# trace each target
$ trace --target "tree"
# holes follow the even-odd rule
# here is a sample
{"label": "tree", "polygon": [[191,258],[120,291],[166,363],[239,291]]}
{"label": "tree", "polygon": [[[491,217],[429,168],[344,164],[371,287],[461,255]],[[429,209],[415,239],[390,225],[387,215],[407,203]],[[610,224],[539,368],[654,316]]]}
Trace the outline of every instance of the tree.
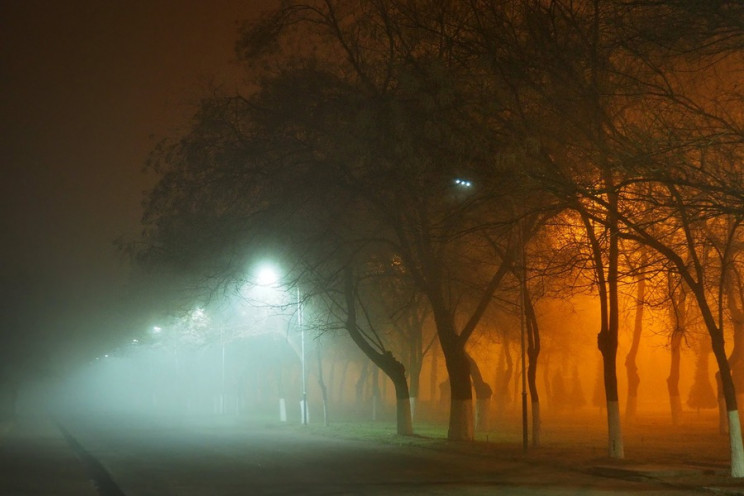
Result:
{"label": "tree", "polygon": [[687,291],[685,287],[673,273],[668,273],[670,319],[671,329],[669,336],[671,358],[669,375],[667,379],[667,387],[669,395],[671,417],[673,425],[678,425],[682,411],[679,386],[681,354],[681,345],[688,331],[689,324],[688,313]]}
{"label": "tree", "polygon": [[[627,391],[626,413],[626,421],[632,421],[636,415],[638,390],[640,383],[636,362],[643,326],[643,321],[646,293],[646,279],[643,273],[636,274],[636,294],[634,324],[631,345],[625,359],[628,393]],[[646,265],[647,258],[642,252],[640,263],[641,268]]]}
{"label": "tree", "polygon": [[[524,4],[507,15],[493,2],[483,2],[490,7],[479,19],[477,40],[491,58],[496,77],[509,79],[516,95],[513,115],[521,116],[523,124],[512,126],[521,141],[527,136],[535,139],[546,166],[535,177],[581,215],[594,252],[594,266],[603,309],[598,344],[604,358],[611,456],[622,457],[614,366],[617,342],[618,239],[622,237],[650,246],[676,267],[691,288],[707,326],[719,364],[731,422],[736,405],[723,353],[722,329],[716,324],[710,301],[705,301],[707,287],[702,264],[688,271],[676,247],[690,252],[700,247],[696,243],[666,244],[670,237],[650,232],[653,227],[667,227],[667,217],[654,209],[658,201],[637,191],[636,185],[652,177],[654,182],[668,188],[677,212],[675,227],[684,231],[688,241],[696,239],[687,218],[696,215],[684,209],[700,210],[698,188],[680,190],[680,184],[708,184],[729,178],[738,184],[739,173],[734,169],[686,168],[670,175],[681,157],[702,145],[717,144],[719,152],[735,158],[740,126],[727,104],[741,100],[740,95],[716,83],[717,78],[690,78],[691,68],[715,76],[717,56],[729,54],[733,46],[741,46],[741,7],[728,1],[708,7],[690,3],[626,2],[603,1],[565,2],[557,1]],[[742,474],[739,434],[732,436],[732,474]],[[717,98],[705,100],[705,95],[721,95],[719,88],[732,98],[727,102]],[[673,18],[670,29],[659,29],[659,18]],[[678,29],[689,20],[693,29]],[[715,203],[729,204],[719,196]]]}
{"label": "tree", "polygon": [[[383,298],[382,307],[391,312],[388,316],[391,323],[391,334],[396,343],[396,349],[404,359],[406,370],[410,385],[412,415],[415,414],[416,400],[419,396],[420,384],[420,376],[424,358],[431,350],[436,340],[436,334],[428,330],[427,322],[430,316],[430,308],[424,295],[419,291],[404,277],[387,277],[378,279],[377,291],[368,291],[365,299],[372,299]],[[405,274],[405,269],[399,259],[395,259],[386,266],[386,271],[398,272],[400,276]]]}
{"label": "tree", "polygon": [[[254,240],[261,239],[296,260],[295,279],[319,292],[339,284],[339,274],[363,275],[365,265],[374,258],[400,256],[411,281],[428,297],[453,388],[450,438],[472,439],[471,372],[464,348],[507,270],[507,261],[483,257],[499,239],[501,228],[483,222],[476,213],[484,211],[483,192],[498,181],[485,177],[473,192],[459,192],[454,180],[459,172],[475,172],[487,163],[482,130],[461,116],[461,102],[444,67],[431,60],[417,66],[407,62],[405,53],[391,60],[396,86],[380,81],[377,64],[356,66],[355,54],[349,54],[352,76],[336,69],[338,64],[312,58],[303,61],[289,60],[283,70],[261,81],[261,90],[250,98],[215,98],[204,102],[191,134],[159,155],[163,178],[151,197],[147,215],[153,249],[147,254],[174,253],[186,244],[186,253],[178,254],[185,263],[201,263],[210,274],[237,274],[242,264],[239,254],[257,250]],[[300,10],[318,23],[305,23],[312,28],[341,28],[329,5],[325,11]],[[380,18],[366,17],[355,28],[372,30]],[[472,312],[460,331],[458,324],[463,307]],[[346,311],[353,311],[352,297],[347,295]],[[346,27],[334,36],[352,36]],[[458,156],[462,149],[470,149],[469,157]],[[492,237],[486,241],[482,235],[487,229]],[[355,329],[357,324],[351,322],[346,331]],[[195,221],[203,231],[194,231]]]}
{"label": "tree", "polygon": [[[494,78],[507,82],[496,86],[511,89],[510,116],[517,116],[508,129],[516,134],[516,142],[533,144],[529,150],[535,164],[528,173],[547,191],[554,193],[559,203],[577,211],[592,249],[592,258],[601,309],[601,315],[597,344],[603,358],[610,456],[621,458],[623,454],[615,364],[619,324],[618,287],[619,248],[618,222],[614,208],[617,204],[617,184],[620,180],[619,171],[612,161],[610,132],[616,103],[612,98],[620,84],[611,63],[614,58],[615,39],[611,39],[610,23],[598,1],[566,4],[557,1],[544,3],[523,2],[519,9],[499,8],[496,2],[486,2],[488,14],[478,15],[477,41],[491,61]],[[590,204],[574,194],[576,183],[595,186],[601,191],[610,207],[602,212],[602,222],[595,226]]]}
{"label": "tree", "polygon": [[[335,320],[396,383],[402,362],[420,366],[420,309],[428,309],[442,348],[451,387],[449,439],[473,439],[472,386],[480,375],[467,354],[468,344],[498,295],[516,300],[515,292],[502,289],[506,275],[521,272],[518,254],[540,230],[576,240],[564,268],[529,259],[530,273],[582,273],[570,290],[593,288],[600,304],[597,345],[601,354],[610,456],[623,457],[617,372],[620,284],[647,263],[620,253],[637,248],[656,266],[673,271],[702,318],[718,365],[730,428],[733,475],[744,475],[744,461],[731,368],[739,362],[736,272],[744,185],[741,121],[736,105],[744,100],[731,78],[714,77],[726,69],[744,66],[730,55],[740,46],[742,9],[726,1],[707,7],[690,2],[548,1],[403,2],[396,0],[317,0],[286,3],[259,24],[246,29],[238,47],[245,63],[260,73],[251,94],[206,100],[189,135],[160,155],[163,177],[147,210],[154,256],[161,247],[177,261],[212,275],[234,273],[244,253],[271,246],[292,261],[292,279],[335,310]],[[637,279],[636,331],[626,363],[630,386],[627,412],[633,413],[636,354],[649,279]],[[412,350],[402,354],[388,333],[409,309]],[[532,387],[541,343],[534,310],[527,320]],[[725,307],[734,321],[735,353],[725,356]],[[404,311],[392,302],[401,291],[415,304]],[[393,261],[402,271],[372,271]],[[544,221],[560,212],[560,221],[547,228]],[[658,25],[668,15],[674,28]],[[557,276],[551,283],[558,287],[566,281]]]}
{"label": "tree", "polygon": [[[362,2],[349,11],[350,3],[330,2],[288,5],[267,24],[248,32],[243,41],[248,53],[256,57],[256,40],[265,41],[259,34],[268,32],[277,34],[271,47],[291,42],[280,35],[285,26],[308,31],[322,40],[325,56],[313,59],[312,66],[324,66],[359,96],[343,107],[347,114],[334,125],[349,130],[341,139],[333,139],[332,150],[325,145],[322,153],[336,158],[334,162],[349,191],[354,191],[381,227],[380,233],[401,259],[412,281],[427,298],[443,351],[452,389],[449,438],[466,440],[473,438],[470,366],[464,349],[508,269],[508,261],[499,257],[499,253],[510,253],[503,245],[509,242],[508,228],[493,221],[498,209],[488,216],[487,199],[499,199],[508,189],[510,171],[491,168],[494,144],[489,138],[492,130],[471,117],[475,100],[442,36],[451,24],[438,22],[443,16],[457,21],[459,12],[455,5],[411,5],[413,10],[393,2]],[[416,16],[417,26],[431,22],[440,32],[408,27],[411,16]],[[317,135],[318,121],[305,122],[304,133]],[[454,183],[461,175],[468,180],[464,183]],[[293,127],[302,124],[293,118]],[[288,64],[301,64],[293,58]]]}
{"label": "tree", "polygon": [[[287,265],[290,283],[306,285],[302,291],[309,297],[324,297],[331,302],[346,302],[346,316],[339,319],[349,334],[365,353],[390,376],[397,388],[404,388],[397,396],[407,401],[407,386],[401,386],[404,369],[384,348],[377,351],[366,342],[356,318],[356,292],[341,275],[355,273],[367,265],[372,227],[349,231],[349,223],[364,220],[360,215],[352,217],[341,212],[355,212],[348,190],[339,198],[339,188],[328,188],[334,181],[332,164],[316,159],[311,169],[304,160],[313,160],[302,145],[298,146],[277,132],[272,134],[267,131],[283,121],[261,121],[262,115],[250,108],[247,100],[237,97],[205,100],[192,133],[154,157],[163,176],[150,197],[145,220],[148,226],[146,249],[141,256],[191,266],[196,274],[211,277],[213,286],[221,281],[243,281],[246,254],[276,248],[276,257],[294,258],[297,263]],[[289,76],[301,78],[305,83],[323,86],[322,75],[304,72]],[[281,87],[288,80],[282,79],[260,96],[269,100],[289,87]],[[399,419],[400,434],[411,434],[410,412],[407,419]],[[305,102],[299,99],[292,101],[295,106]],[[360,237],[352,240],[349,233],[354,233]]]}
{"label": "tree", "polygon": [[527,289],[526,281],[523,285],[524,292],[522,299],[524,307],[525,319],[524,323],[527,337],[527,348],[528,364],[527,375],[531,402],[532,424],[532,444],[536,447],[540,445],[541,422],[540,409],[540,404],[536,381],[537,369],[537,361],[541,349],[537,315],[532,300],[531,294]]}
{"label": "tree", "polygon": [[407,379],[405,373],[405,367],[393,356],[392,352],[385,350],[378,338],[380,334],[376,334],[376,339],[382,351],[378,351],[370,344],[373,339],[368,332],[364,331],[357,318],[357,307],[359,303],[359,291],[355,284],[354,276],[351,267],[346,267],[344,273],[345,323],[345,328],[352,339],[365,354],[371,360],[392,380],[396,392],[397,432],[401,435],[409,435],[413,434],[410,399]]}

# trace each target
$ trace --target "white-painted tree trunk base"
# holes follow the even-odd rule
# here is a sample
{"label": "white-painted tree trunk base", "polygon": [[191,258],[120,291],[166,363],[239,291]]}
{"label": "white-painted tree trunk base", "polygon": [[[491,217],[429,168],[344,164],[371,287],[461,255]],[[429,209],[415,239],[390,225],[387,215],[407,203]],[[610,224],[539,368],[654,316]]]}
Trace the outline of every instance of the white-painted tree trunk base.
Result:
{"label": "white-painted tree trunk base", "polygon": [[307,402],[304,400],[300,400],[300,406],[301,424],[309,424],[310,420],[310,417]]}
{"label": "white-painted tree trunk base", "polygon": [[284,398],[280,398],[279,401],[279,418],[280,422],[287,422],[286,402]]}
{"label": "white-painted tree trunk base", "polygon": [[617,459],[624,459],[624,450],[620,418],[620,410],[618,401],[607,401],[607,408],[608,430],[608,439],[609,457]]}
{"label": "white-painted tree trunk base", "polygon": [[744,446],[742,440],[742,436],[741,425],[738,410],[728,411],[728,425],[731,455],[731,476],[739,478],[744,477]]}

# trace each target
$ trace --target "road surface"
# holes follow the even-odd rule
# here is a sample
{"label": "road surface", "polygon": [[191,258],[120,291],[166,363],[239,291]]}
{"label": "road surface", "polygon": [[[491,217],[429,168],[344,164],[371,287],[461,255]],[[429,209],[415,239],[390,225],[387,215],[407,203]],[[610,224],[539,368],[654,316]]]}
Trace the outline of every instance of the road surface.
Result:
{"label": "road surface", "polygon": [[109,493],[130,496],[309,495],[578,495],[621,495],[642,494],[646,496],[702,494],[708,491],[692,487],[683,488],[657,481],[642,481],[599,476],[580,470],[570,470],[522,461],[498,460],[409,446],[363,441],[351,441],[304,433],[297,427],[233,423],[209,424],[192,420],[154,420],[113,418],[102,420],[64,420],[63,425],[83,454],[100,463],[116,487]]}

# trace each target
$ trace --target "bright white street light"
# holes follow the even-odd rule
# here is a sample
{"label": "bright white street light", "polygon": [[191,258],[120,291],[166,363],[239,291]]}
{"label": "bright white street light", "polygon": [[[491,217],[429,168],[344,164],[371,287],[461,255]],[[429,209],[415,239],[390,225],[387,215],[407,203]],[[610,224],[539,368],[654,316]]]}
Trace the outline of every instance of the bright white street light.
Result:
{"label": "bright white street light", "polygon": [[266,265],[260,268],[258,272],[256,281],[258,285],[263,286],[271,286],[277,283],[279,278],[276,270],[272,266]]}

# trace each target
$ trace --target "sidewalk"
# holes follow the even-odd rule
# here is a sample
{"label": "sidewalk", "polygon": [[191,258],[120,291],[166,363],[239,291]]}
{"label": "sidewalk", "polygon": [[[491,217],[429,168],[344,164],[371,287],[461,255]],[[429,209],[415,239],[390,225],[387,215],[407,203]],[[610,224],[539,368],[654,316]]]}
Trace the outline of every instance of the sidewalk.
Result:
{"label": "sidewalk", "polygon": [[97,491],[86,473],[82,463],[54,423],[47,419],[40,417],[34,418],[18,418],[14,421],[3,420],[0,424],[0,493],[4,496],[97,496]]}

